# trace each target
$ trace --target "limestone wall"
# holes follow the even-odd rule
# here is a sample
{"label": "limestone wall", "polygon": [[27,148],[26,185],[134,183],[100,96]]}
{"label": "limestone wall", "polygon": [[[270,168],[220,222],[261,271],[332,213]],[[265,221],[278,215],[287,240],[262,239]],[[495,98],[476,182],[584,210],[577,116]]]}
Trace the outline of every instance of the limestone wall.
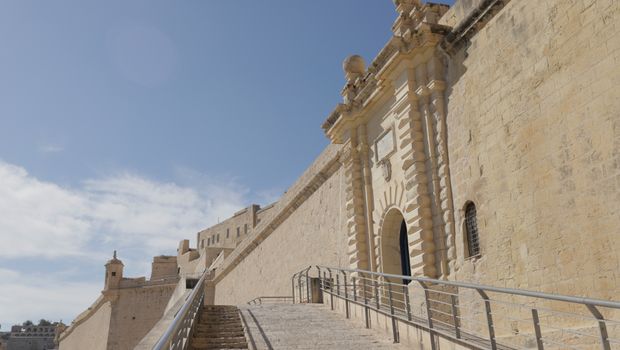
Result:
{"label": "limestone wall", "polygon": [[79,316],[74,323],[61,338],[59,346],[59,350],[73,350],[82,349],[103,350],[107,350],[108,337],[112,310],[111,301],[101,303],[97,302],[93,305],[94,310],[88,310],[88,317],[85,312],[80,319]]}
{"label": "limestone wall", "polygon": [[[449,65],[448,138],[457,231],[456,242],[458,258],[453,278],[466,281],[598,298],[616,298],[620,285],[620,242],[618,232],[620,219],[620,67],[620,2],[611,0],[558,0],[548,1],[523,0],[512,1],[475,36],[467,49],[459,51]],[[482,255],[479,260],[465,259],[463,209],[467,201],[473,201],[477,206]]]}
{"label": "limestone wall", "polygon": [[257,212],[259,209],[259,205],[252,205],[237,212],[230,218],[218,224],[201,231],[197,235],[197,244],[199,248],[218,247],[234,248],[252,232],[257,222]]}
{"label": "limestone wall", "polygon": [[276,205],[257,227],[255,234],[248,239],[248,246],[241,246],[226,259],[220,273],[216,275],[215,304],[236,304],[243,303],[260,296],[280,296],[291,295],[290,277],[296,272],[309,265],[322,264],[333,266],[348,266],[344,207],[345,199],[343,177],[343,171],[338,162],[338,147],[330,146]]}
{"label": "limestone wall", "polygon": [[156,286],[149,286],[141,288],[120,289],[110,317],[111,318],[108,350],[126,350],[133,349],[140,341],[162,317],[165,309],[169,301],[175,290],[176,284]]}
{"label": "limestone wall", "polygon": [[177,276],[177,261],[175,256],[159,256],[153,258],[150,280],[155,280],[164,278],[168,277]]}

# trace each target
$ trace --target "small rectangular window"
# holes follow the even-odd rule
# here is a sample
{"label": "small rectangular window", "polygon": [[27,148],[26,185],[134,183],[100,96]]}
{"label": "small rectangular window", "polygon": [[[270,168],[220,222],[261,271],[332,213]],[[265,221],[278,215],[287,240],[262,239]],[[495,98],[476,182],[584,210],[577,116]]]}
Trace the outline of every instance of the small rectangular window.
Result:
{"label": "small rectangular window", "polygon": [[207,246],[210,246],[211,240],[209,237],[207,241]]}
{"label": "small rectangular window", "polygon": [[226,238],[229,238],[230,234],[230,230],[231,229],[227,228]]}
{"label": "small rectangular window", "polygon": [[244,226],[244,232],[247,236],[248,232],[248,226],[246,223]]}
{"label": "small rectangular window", "polygon": [[111,274],[113,277],[116,276],[116,272],[112,272]]}
{"label": "small rectangular window", "polygon": [[480,239],[477,224],[477,213],[475,204],[473,202],[469,202],[466,206],[465,211],[465,230],[467,238],[468,257],[475,257],[480,256],[481,252],[480,245]]}
{"label": "small rectangular window", "polygon": [[240,237],[240,227],[238,227],[236,228],[237,232],[237,237]]}
{"label": "small rectangular window", "polygon": [[220,234],[217,234],[217,243],[219,243],[220,238]]}

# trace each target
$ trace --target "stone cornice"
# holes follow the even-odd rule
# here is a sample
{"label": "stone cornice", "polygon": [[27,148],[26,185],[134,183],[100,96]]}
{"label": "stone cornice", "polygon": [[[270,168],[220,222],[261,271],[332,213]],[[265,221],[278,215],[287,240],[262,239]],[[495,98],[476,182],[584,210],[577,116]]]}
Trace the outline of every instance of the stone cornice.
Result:
{"label": "stone cornice", "polygon": [[379,53],[362,77],[353,82],[348,83],[343,90],[343,95],[354,91],[354,96],[347,95],[343,104],[339,104],[330,114],[322,125],[324,131],[331,141],[338,144],[344,142],[344,131],[354,124],[355,118],[377,99],[378,93],[390,83],[386,81],[386,72],[390,71],[391,66],[395,66],[399,56],[404,55],[408,56],[420,49],[438,45],[443,38],[449,31],[449,27],[438,24],[438,20],[448,8],[446,5],[428,3],[423,5],[413,3],[406,6],[402,2],[397,9],[401,13],[393,27],[394,35]]}
{"label": "stone cornice", "polygon": [[471,39],[475,35],[505,6],[511,1],[509,0],[483,0],[477,7],[473,9],[467,17],[462,20],[459,24],[455,26],[445,38],[441,44],[441,47],[447,52],[451,54],[463,46],[464,43]]}

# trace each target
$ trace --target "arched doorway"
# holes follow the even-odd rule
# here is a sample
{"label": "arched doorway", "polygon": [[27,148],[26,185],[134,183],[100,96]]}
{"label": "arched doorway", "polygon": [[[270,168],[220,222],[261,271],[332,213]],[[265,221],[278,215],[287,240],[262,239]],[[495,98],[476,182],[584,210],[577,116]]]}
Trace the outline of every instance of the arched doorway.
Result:
{"label": "arched doorway", "polygon": [[[397,208],[392,208],[386,213],[381,230],[381,251],[382,273],[411,276],[411,268],[408,237],[407,226],[402,213]],[[410,280],[405,280],[387,279],[393,283],[401,283],[408,284]]]}
{"label": "arched doorway", "polygon": [[[402,273],[400,274],[407,276],[411,276],[411,267],[410,260],[408,239],[407,226],[405,220],[403,219],[401,224],[399,241],[400,251],[401,269]],[[408,284],[412,281],[403,279],[403,284]]]}

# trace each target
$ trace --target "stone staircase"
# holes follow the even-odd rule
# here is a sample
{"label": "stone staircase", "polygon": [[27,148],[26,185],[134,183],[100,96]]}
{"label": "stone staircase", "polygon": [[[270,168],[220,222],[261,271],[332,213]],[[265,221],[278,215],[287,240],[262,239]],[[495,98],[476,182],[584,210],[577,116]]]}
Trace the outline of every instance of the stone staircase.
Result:
{"label": "stone staircase", "polygon": [[210,350],[217,349],[248,349],[248,345],[246,339],[238,308],[234,306],[210,305],[205,307],[197,325],[192,339],[190,343],[190,349],[202,350],[206,349]]}
{"label": "stone staircase", "polygon": [[393,340],[375,329],[367,329],[351,320],[347,320],[344,316],[332,311],[327,307],[321,304],[261,304],[263,305],[240,306],[242,317],[246,327],[246,331],[250,349],[263,350],[308,349],[371,350],[405,349],[405,345],[393,344]]}

